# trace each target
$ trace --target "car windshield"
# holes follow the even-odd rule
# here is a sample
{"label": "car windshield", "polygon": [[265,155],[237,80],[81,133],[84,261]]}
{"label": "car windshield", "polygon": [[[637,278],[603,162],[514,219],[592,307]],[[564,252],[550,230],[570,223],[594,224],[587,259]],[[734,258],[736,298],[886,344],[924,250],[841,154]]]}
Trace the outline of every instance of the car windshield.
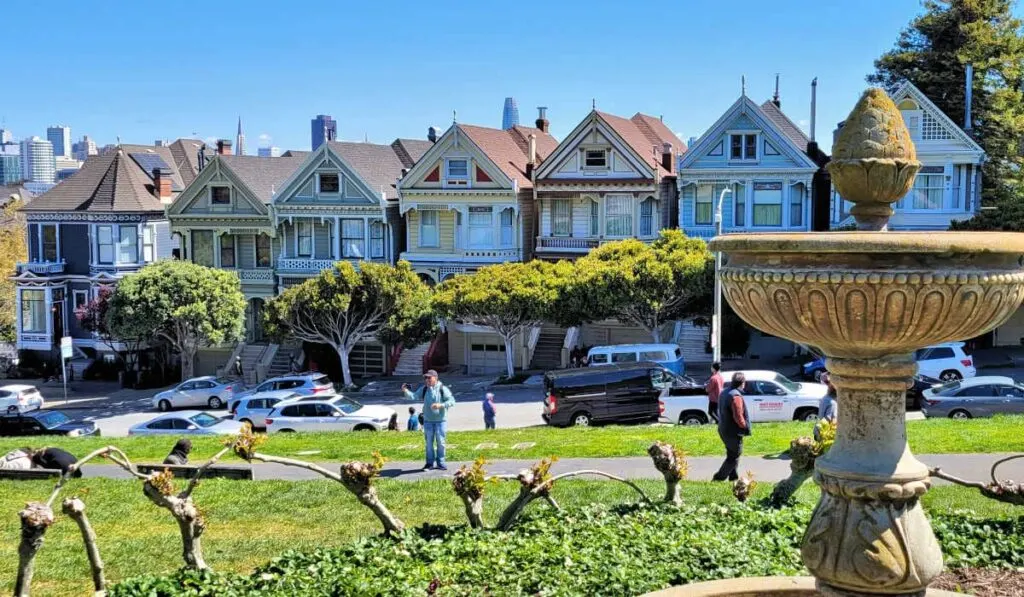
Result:
{"label": "car windshield", "polygon": [[314,386],[327,386],[331,384],[329,377],[325,375],[321,375],[317,377],[314,377],[311,381]]}
{"label": "car windshield", "polygon": [[362,404],[356,401],[346,397],[339,397],[331,401],[333,405],[338,408],[346,414],[350,414],[358,410],[362,407]]}
{"label": "car windshield", "polygon": [[189,418],[190,421],[203,428],[211,427],[212,426],[219,422],[219,419],[207,413],[200,413]]}
{"label": "car windshield", "polygon": [[792,381],[780,374],[776,374],[774,381],[785,388],[791,392],[795,392],[799,390],[801,386],[801,384]]}
{"label": "car windshield", "polygon": [[952,381],[942,385],[937,388],[936,392],[940,393],[944,393],[950,391],[958,389],[962,386],[960,381]]}
{"label": "car windshield", "polygon": [[36,417],[36,420],[46,428],[51,429],[68,422],[72,419],[60,412],[52,411]]}
{"label": "car windshield", "polygon": [[234,383],[235,380],[225,377],[215,378],[215,382],[219,385],[226,385]]}

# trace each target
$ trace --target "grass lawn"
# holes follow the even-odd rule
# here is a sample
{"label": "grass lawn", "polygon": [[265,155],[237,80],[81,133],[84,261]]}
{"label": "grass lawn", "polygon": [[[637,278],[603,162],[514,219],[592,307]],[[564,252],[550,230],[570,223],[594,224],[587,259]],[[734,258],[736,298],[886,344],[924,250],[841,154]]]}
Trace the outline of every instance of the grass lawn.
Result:
{"label": "grass lawn", "polygon": [[[217,570],[245,572],[291,548],[307,550],[341,545],[359,536],[379,533],[381,527],[372,514],[337,484],[326,480],[297,482],[277,481],[243,482],[210,479],[195,491],[196,502],[206,515],[209,524],[203,538],[206,561]],[[181,565],[179,534],[172,518],[143,497],[140,482],[108,479],[82,479],[69,482],[62,495],[82,497],[96,531],[109,582],[144,573],[171,572]],[[36,563],[34,594],[64,596],[87,594],[89,586],[87,562],[77,526],[61,514],[50,529]],[[383,501],[410,526],[431,523],[464,523],[463,507],[445,480],[410,482],[379,480],[377,486]],[[17,563],[18,519],[15,513],[28,501],[45,499],[53,485],[44,481],[22,482],[0,480],[0,592],[11,593]],[[1020,516],[1020,509],[978,498],[976,492],[954,487],[938,487],[924,496],[925,507],[940,513],[969,508],[980,516],[995,518]],[[564,507],[592,502],[615,503],[635,500],[635,492],[617,482],[572,480],[557,484],[553,494]],[[705,482],[685,482],[683,498],[690,503],[735,503],[728,485]],[[489,487],[485,503],[485,517],[492,525],[501,509],[512,499],[517,488],[510,482]],[[810,503],[817,498],[818,489],[808,482],[797,495],[800,501]],[[663,482],[639,481],[648,494],[656,498],[663,492]],[[771,484],[759,484],[756,498],[769,495]],[[531,508],[548,507],[538,501]]]}
{"label": "grass lawn", "polygon": [[[490,459],[522,458],[533,459],[554,455],[564,458],[642,456],[654,440],[668,441],[682,447],[690,456],[720,456],[723,450],[714,426],[687,427],[667,426],[617,426],[560,429],[545,426],[489,431],[450,432],[448,436],[450,461],[467,461],[482,453]],[[907,422],[910,447],[916,454],[1024,452],[1024,416],[966,420],[934,419]],[[286,456],[309,450],[320,450],[317,454],[303,456],[308,460],[331,461],[367,459],[375,449],[396,461],[422,459],[422,434],[407,432],[371,433],[275,434],[262,449],[265,453]],[[78,456],[108,444],[118,445],[136,462],[161,461],[175,442],[171,437],[138,436],[123,438],[0,438],[0,454],[23,445],[39,446],[43,445],[62,446]],[[758,424],[745,444],[745,454],[756,455],[779,453],[787,449],[790,440],[801,435],[810,435],[813,426],[809,423],[789,422]],[[194,438],[195,457],[204,458],[218,450],[221,440],[214,438]],[[498,448],[477,450],[475,446],[487,442],[498,443]],[[529,442],[536,444],[526,449],[513,449],[514,444]]]}

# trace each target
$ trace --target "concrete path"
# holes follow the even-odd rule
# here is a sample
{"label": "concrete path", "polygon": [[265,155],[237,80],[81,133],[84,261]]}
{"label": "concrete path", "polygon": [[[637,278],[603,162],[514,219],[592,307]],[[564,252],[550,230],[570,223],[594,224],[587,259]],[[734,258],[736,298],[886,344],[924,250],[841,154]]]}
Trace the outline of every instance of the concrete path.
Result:
{"label": "concrete path", "polygon": [[[630,479],[661,479],[659,474],[648,457],[628,457],[624,458],[568,458],[559,460],[552,468],[553,474],[586,469],[594,469]],[[929,467],[940,466],[944,472],[972,480],[987,481],[991,464],[1011,454],[942,454],[918,456]],[[448,471],[421,471],[422,462],[388,462],[380,477],[413,481],[417,480],[450,478],[456,469],[467,462],[450,462]],[[755,456],[741,458],[740,472],[752,471],[758,481],[776,482],[789,475],[789,460],[776,457]],[[270,463],[252,463],[255,480],[305,480],[323,478],[312,471]],[[692,457],[688,459],[690,480],[709,480],[722,462],[722,457]],[[485,467],[490,474],[514,474],[534,464],[535,460],[496,460]],[[115,465],[86,465],[82,473],[86,477],[128,478],[127,473]],[[1001,478],[1024,479],[1024,458],[1004,464],[999,470]],[[337,470],[337,463],[318,463],[331,470]],[[936,484],[944,483],[936,479]]]}

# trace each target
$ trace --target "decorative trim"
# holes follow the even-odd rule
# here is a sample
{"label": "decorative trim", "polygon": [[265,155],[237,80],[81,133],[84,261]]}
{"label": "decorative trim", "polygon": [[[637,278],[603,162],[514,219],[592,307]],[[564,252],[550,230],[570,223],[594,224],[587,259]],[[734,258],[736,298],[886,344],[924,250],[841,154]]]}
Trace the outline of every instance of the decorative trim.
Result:
{"label": "decorative trim", "polygon": [[64,221],[91,222],[131,222],[154,221],[167,221],[163,213],[131,214],[119,213],[101,214],[85,212],[58,212],[38,213],[26,212],[26,221],[33,222]]}

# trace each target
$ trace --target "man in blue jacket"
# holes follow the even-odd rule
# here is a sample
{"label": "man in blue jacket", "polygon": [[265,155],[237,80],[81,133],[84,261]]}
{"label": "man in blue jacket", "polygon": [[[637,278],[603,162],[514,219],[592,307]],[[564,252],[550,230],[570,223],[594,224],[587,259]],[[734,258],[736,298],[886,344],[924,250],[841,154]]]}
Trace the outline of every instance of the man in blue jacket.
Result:
{"label": "man in blue jacket", "polygon": [[447,470],[445,458],[447,411],[455,405],[455,400],[451,390],[438,381],[438,373],[434,370],[429,370],[424,375],[425,384],[413,392],[406,383],[402,385],[403,395],[408,400],[422,401],[423,406],[422,411],[424,418],[423,426],[426,445],[426,462],[423,470],[434,468],[442,470]]}

